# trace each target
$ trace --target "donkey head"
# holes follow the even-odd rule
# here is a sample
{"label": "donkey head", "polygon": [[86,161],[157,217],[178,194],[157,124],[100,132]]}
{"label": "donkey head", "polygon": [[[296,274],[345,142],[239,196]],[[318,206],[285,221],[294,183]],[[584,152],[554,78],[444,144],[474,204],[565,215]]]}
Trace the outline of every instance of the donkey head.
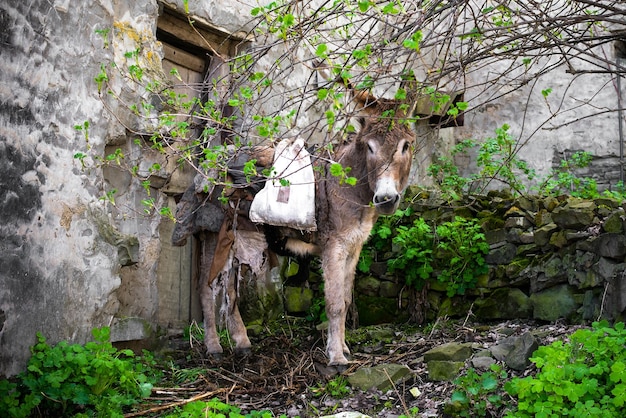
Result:
{"label": "donkey head", "polygon": [[323,62],[315,62],[316,72],[329,82],[341,82],[349,90],[359,112],[362,127],[356,139],[357,153],[359,157],[365,156],[367,172],[367,181],[373,196],[372,201],[379,214],[393,214],[399,205],[401,197],[407,185],[412,161],[412,150],[415,139],[415,133],[411,128],[407,119],[411,117],[415,108],[417,88],[417,83],[412,72],[408,72],[404,75],[400,88],[407,94],[404,100],[378,99],[369,92],[354,88],[350,81],[340,76],[332,78],[330,68]]}
{"label": "donkey head", "polygon": [[[392,215],[398,207],[403,193],[407,185],[412,161],[412,150],[415,139],[415,134],[406,120],[410,114],[406,107],[396,100],[374,99],[369,94],[362,105],[365,116],[363,122],[363,126],[357,139],[357,146],[363,150],[366,160],[368,182],[373,195],[373,203],[379,214]],[[354,98],[358,100],[358,94]]]}

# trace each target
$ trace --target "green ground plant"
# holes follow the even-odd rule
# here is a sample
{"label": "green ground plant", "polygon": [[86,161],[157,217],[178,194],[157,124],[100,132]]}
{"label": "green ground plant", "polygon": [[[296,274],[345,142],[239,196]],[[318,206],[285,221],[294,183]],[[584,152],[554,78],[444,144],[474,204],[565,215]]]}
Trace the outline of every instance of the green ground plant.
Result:
{"label": "green ground plant", "polygon": [[446,268],[440,268],[440,272],[437,276],[438,281],[446,284],[448,296],[463,295],[467,289],[475,288],[477,277],[488,273],[488,267],[485,261],[485,257],[489,250],[489,246],[483,233],[481,225],[474,219],[467,220],[458,216],[451,222],[446,222],[436,227],[436,247],[443,255],[443,263],[439,263]]}
{"label": "green ground plant", "polygon": [[380,256],[387,260],[388,272],[403,278],[406,284],[420,291],[430,280],[437,280],[445,285],[449,296],[465,294],[466,290],[475,287],[478,277],[486,273],[488,269],[484,258],[489,249],[480,225],[474,220],[468,220],[457,216],[454,220],[443,223],[435,228],[423,219],[413,216],[413,210],[409,208],[403,210],[399,210],[392,216],[381,218],[374,228],[370,239],[362,252],[358,267],[361,272],[368,272],[374,257]]}
{"label": "green ground plant", "polygon": [[153,358],[149,353],[144,353],[145,360],[135,356],[131,350],[117,350],[110,342],[110,332],[108,327],[92,330],[94,340],[83,345],[71,344],[63,341],[51,347],[41,333],[37,334],[38,342],[31,348],[32,356],[25,371],[14,381],[4,380],[0,381],[0,409],[12,417],[29,417],[36,411],[44,411],[51,416],[94,416],[121,417],[123,408],[138,403],[141,399],[150,395],[152,387],[160,375],[152,368]]}
{"label": "green ground plant", "polygon": [[433,264],[433,250],[434,238],[432,227],[421,218],[417,218],[409,225],[397,225],[392,241],[398,250],[393,257],[388,260],[388,269],[389,273],[394,273],[403,275],[407,284],[412,287],[419,289],[423,288],[434,269]]}
{"label": "green ground plant", "polygon": [[[243,415],[240,408],[223,402],[216,398],[208,401],[196,401],[185,404],[182,408],[178,408],[172,413],[164,416],[167,418],[251,418],[275,418],[274,414],[268,411],[252,411]],[[279,417],[284,417],[284,414]]]}
{"label": "green ground plant", "polygon": [[583,417],[622,417],[626,407],[626,331],[623,323],[617,323],[612,327],[606,322],[595,322],[590,329],[580,329],[572,334],[569,342],[557,341],[548,346],[541,346],[530,359],[538,369],[537,375],[513,379],[505,385],[506,391],[518,399],[517,408],[506,416],[513,418],[535,417],[539,418],[568,416]]}
{"label": "green ground plant", "polygon": [[317,386],[311,389],[312,393],[317,397],[320,397],[326,395],[330,396],[336,399],[341,399],[347,397],[351,392],[347,379],[345,376],[340,375],[329,380],[325,383],[318,383]]}
{"label": "green ground plant", "polygon": [[445,412],[453,416],[464,417],[484,417],[501,416],[502,411],[506,405],[506,401],[504,397],[504,383],[509,376],[500,365],[493,364],[488,372],[479,373],[473,368],[468,369],[465,373],[454,381],[455,389],[448,403],[445,408]]}

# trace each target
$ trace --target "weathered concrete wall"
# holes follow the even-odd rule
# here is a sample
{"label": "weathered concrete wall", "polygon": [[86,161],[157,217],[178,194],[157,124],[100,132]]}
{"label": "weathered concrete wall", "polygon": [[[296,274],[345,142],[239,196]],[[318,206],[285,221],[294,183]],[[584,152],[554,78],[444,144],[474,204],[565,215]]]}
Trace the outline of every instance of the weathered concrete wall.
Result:
{"label": "weathered concrete wall", "polygon": [[93,74],[97,73],[99,62],[108,59],[101,40],[94,32],[94,28],[112,24],[114,12],[111,2],[98,1],[75,4],[56,2],[56,7],[45,1],[24,2],[12,1],[0,6],[1,35],[0,64],[0,171],[0,202],[2,206],[0,228],[0,308],[2,315],[0,326],[0,374],[14,374],[23,365],[29,353],[28,346],[35,342],[35,331],[41,331],[53,341],[64,339],[86,340],[93,325],[106,325],[116,310],[116,300],[110,296],[120,284],[116,248],[101,238],[95,218],[104,211],[98,202],[99,175],[86,176],[73,158],[74,153],[84,148],[84,141],[72,126],[91,119],[92,147],[101,148],[107,131],[107,118],[95,94]]}
{"label": "weathered concrete wall", "polygon": [[[560,67],[527,83],[523,83],[525,76],[513,77],[506,75],[484,93],[483,88],[487,74],[505,74],[511,63],[507,60],[470,74],[466,82],[465,98],[472,107],[473,97],[479,96],[482,104],[465,115],[465,126],[451,129],[456,141],[470,138],[478,140],[495,136],[494,130],[506,123],[511,126],[509,132],[517,141],[519,148],[518,157],[528,162],[530,168],[536,170],[538,182],[544,179],[564,158],[568,158],[574,151],[587,151],[596,157],[585,174],[596,179],[601,190],[615,185],[620,179],[620,147],[617,79],[611,74],[583,73],[592,69],[588,64],[574,58],[571,69]],[[599,55],[607,57],[607,71],[617,59],[613,45],[606,45],[599,50]],[[529,74],[553,64],[553,60],[543,58],[529,68]],[[622,79],[622,97],[626,97],[626,80]],[[508,95],[483,103],[486,97],[498,97],[504,93]],[[549,89],[550,93],[545,98],[542,92]],[[466,174],[474,168],[468,167]],[[572,73],[572,69],[581,73]]]}
{"label": "weathered concrete wall", "polygon": [[[91,328],[115,324],[120,318],[139,317],[154,326],[157,317],[158,299],[156,283],[161,241],[159,235],[160,216],[154,214],[144,215],[140,201],[148,196],[138,181],[118,170],[107,167],[103,170],[96,164],[85,170],[74,156],[78,152],[87,154],[86,163],[120,148],[142,168],[142,161],[124,122],[136,127],[138,123],[104,97],[112,112],[105,108],[94,79],[102,65],[125,65],[123,54],[141,44],[144,64],[150,59],[158,71],[161,55],[160,45],[155,37],[159,5],[156,0],[125,2],[94,0],[76,3],[62,0],[24,2],[12,0],[0,5],[0,262],[0,375],[16,374],[25,365],[37,331],[41,331],[52,344],[62,340],[83,342],[89,339]],[[241,29],[249,14],[247,6],[228,7],[228,19],[215,2],[202,2],[202,9],[194,11],[221,21],[230,32]],[[122,99],[142,94],[127,81],[113,78],[109,85]],[[100,198],[113,187],[119,190],[114,203]],[[159,202],[164,196],[155,188],[152,195]],[[74,125],[84,125],[87,120],[89,129],[75,130]]]}

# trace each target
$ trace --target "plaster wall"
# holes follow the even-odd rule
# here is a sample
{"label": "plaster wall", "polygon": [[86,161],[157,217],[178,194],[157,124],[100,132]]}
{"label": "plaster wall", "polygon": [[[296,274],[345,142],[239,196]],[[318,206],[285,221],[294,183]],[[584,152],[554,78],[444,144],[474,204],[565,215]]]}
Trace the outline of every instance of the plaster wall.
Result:
{"label": "plaster wall", "polygon": [[[153,162],[149,155],[144,162],[129,132],[145,123],[132,118],[105,93],[101,99],[95,78],[104,64],[128,65],[126,52],[141,46],[143,66],[159,72],[162,50],[155,37],[159,5],[155,0],[122,1],[94,0],[71,2],[67,0],[26,2],[11,0],[0,4],[0,254],[0,375],[12,375],[22,370],[30,354],[29,347],[36,342],[36,331],[41,331],[52,344],[62,340],[83,343],[91,338],[90,331],[93,327],[109,326],[124,318],[137,317],[152,325],[156,325],[158,314],[157,272],[161,247],[159,232],[161,218],[154,214],[144,214],[141,202],[148,192],[121,170],[89,164],[86,170],[74,155],[84,153],[86,163],[92,163],[94,156],[103,157],[118,148],[143,169]],[[215,2],[191,2],[207,20],[216,19],[224,29],[234,32],[245,26],[249,7],[240,2],[229,2],[228,7],[220,9]],[[123,100],[145,94],[126,79],[111,79],[109,85],[114,94]],[[157,189],[151,191],[158,205],[167,197]],[[119,189],[114,201],[101,198],[111,189]]]}
{"label": "plaster wall", "polygon": [[[465,98],[473,108],[465,116],[465,125],[459,128],[451,128],[455,141],[466,139],[482,139],[495,136],[495,129],[506,123],[510,126],[509,133],[517,140],[518,157],[528,162],[537,174],[534,184],[543,181],[561,161],[577,151],[584,151],[594,155],[594,160],[585,174],[595,178],[601,189],[613,187],[620,179],[620,143],[618,109],[618,85],[616,76],[609,74],[600,74],[584,61],[573,59],[571,69],[562,66],[533,80],[521,73],[516,77],[499,80],[485,92],[482,87],[486,79],[505,72],[510,63],[504,60],[488,67],[483,71],[470,73],[466,82]],[[607,66],[613,66],[617,58],[613,46],[607,45],[599,49],[600,55],[607,57]],[[554,59],[539,59],[528,70],[529,74],[555,64]],[[621,96],[626,96],[626,83],[622,77]],[[473,169],[471,165],[466,164],[466,174]],[[492,100],[484,100],[490,97],[496,98]],[[473,99],[480,95],[480,100]],[[505,97],[497,98],[505,93]]]}

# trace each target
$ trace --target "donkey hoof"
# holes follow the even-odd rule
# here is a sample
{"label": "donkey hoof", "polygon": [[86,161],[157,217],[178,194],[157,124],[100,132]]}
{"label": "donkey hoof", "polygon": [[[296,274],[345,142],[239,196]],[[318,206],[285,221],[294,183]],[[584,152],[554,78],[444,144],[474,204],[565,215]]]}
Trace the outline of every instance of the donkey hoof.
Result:
{"label": "donkey hoof", "polygon": [[234,350],[235,354],[242,357],[248,357],[252,355],[252,349],[249,347],[236,347]]}
{"label": "donkey hoof", "polygon": [[343,374],[348,368],[348,364],[341,364],[333,366],[337,371],[337,374]]}
{"label": "donkey hoof", "polygon": [[218,362],[222,361],[223,357],[223,353],[221,352],[206,352],[206,358],[209,360],[213,361]]}
{"label": "donkey hoof", "polygon": [[326,365],[319,363],[315,362],[314,364],[316,371],[324,377],[330,379],[345,372],[347,368],[347,365]]}

